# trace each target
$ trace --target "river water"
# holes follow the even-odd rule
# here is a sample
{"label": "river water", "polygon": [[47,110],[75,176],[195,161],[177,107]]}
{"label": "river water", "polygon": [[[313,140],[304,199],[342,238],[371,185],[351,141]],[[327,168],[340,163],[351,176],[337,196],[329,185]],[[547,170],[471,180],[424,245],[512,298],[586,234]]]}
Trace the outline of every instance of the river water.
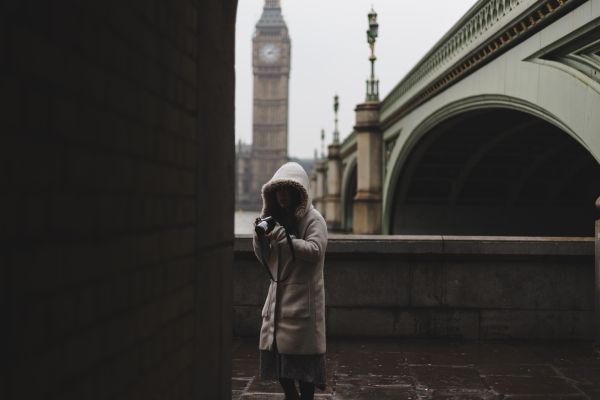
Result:
{"label": "river water", "polygon": [[254,221],[260,214],[260,211],[247,211],[236,211],[234,218],[234,232],[236,235],[241,234],[249,234],[253,233]]}

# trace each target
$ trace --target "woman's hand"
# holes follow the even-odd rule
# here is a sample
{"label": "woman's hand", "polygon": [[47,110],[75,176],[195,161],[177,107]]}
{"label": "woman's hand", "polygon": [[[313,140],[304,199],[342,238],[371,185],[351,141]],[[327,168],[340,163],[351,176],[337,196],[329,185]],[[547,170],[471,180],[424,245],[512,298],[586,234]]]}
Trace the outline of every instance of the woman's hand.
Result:
{"label": "woman's hand", "polygon": [[272,230],[266,233],[267,238],[272,242],[270,243],[278,242],[283,238],[285,238],[285,228],[281,225],[278,223],[276,223]]}

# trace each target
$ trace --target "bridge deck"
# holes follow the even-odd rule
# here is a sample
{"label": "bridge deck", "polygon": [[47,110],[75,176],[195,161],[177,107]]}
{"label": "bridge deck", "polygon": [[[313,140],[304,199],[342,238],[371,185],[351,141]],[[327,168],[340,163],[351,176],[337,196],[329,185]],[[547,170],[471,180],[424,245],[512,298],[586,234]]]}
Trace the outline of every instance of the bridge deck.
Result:
{"label": "bridge deck", "polygon": [[[325,393],[318,393],[316,398],[342,400],[461,399],[468,400],[475,399],[497,400],[504,399],[600,399],[600,354],[594,353],[591,342],[472,342],[441,340],[333,340],[328,343],[328,387]],[[284,398],[278,383],[269,381],[262,381],[257,378],[258,360],[257,339],[235,339],[233,350],[233,376],[232,387],[234,400],[279,400]]]}

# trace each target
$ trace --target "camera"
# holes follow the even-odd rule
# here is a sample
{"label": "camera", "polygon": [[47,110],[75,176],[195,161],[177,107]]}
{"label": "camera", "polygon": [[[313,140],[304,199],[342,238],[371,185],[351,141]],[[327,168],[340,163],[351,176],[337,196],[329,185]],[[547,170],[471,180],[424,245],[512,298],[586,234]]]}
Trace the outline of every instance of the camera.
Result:
{"label": "camera", "polygon": [[265,234],[271,231],[275,225],[276,224],[276,220],[271,216],[267,216],[263,218],[257,218],[255,226],[255,229],[256,233],[261,234]]}

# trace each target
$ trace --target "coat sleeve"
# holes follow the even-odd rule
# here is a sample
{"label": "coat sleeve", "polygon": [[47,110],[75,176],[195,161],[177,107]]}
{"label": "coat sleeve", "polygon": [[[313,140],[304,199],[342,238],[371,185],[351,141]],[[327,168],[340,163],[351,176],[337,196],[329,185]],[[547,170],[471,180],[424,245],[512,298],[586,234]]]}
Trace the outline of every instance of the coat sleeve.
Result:
{"label": "coat sleeve", "polygon": [[310,262],[318,262],[325,252],[327,244],[327,227],[321,219],[315,219],[308,225],[304,239],[296,238],[292,238],[292,243],[296,256],[300,259]]}
{"label": "coat sleeve", "polygon": [[[253,246],[254,252],[256,256],[259,261],[264,257],[265,260],[268,259],[269,254],[261,254],[263,253],[260,247],[258,236],[259,235],[255,232],[254,231],[253,239],[252,244],[253,242]],[[269,253],[269,250],[267,250],[267,253]]]}

